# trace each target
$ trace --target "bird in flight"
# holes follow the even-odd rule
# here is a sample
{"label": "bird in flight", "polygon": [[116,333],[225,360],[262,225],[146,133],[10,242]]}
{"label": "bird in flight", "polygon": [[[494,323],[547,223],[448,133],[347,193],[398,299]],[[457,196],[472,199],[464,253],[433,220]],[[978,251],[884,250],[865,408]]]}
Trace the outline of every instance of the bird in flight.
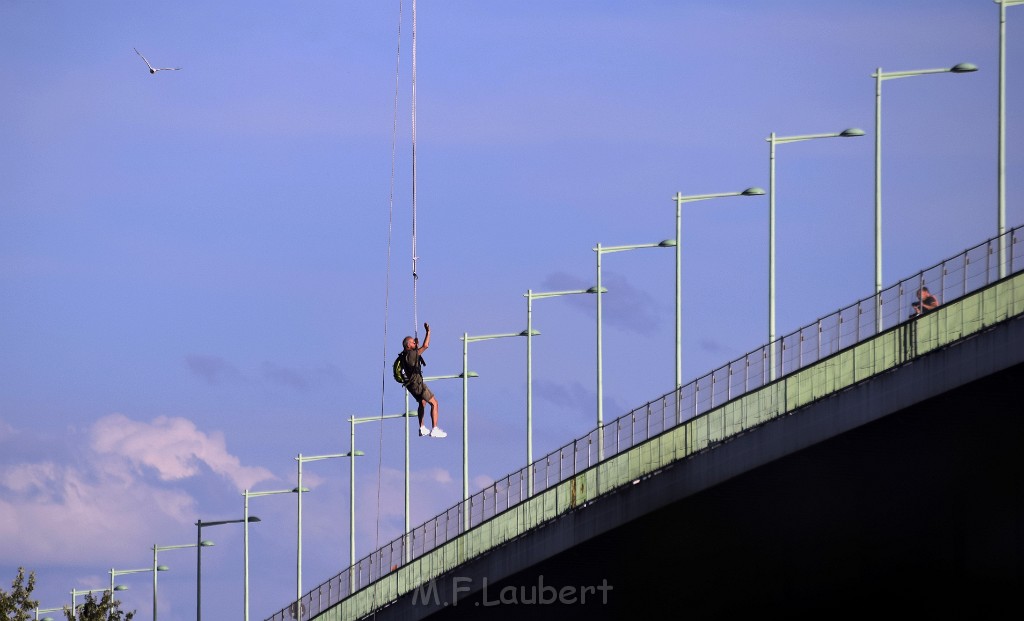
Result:
{"label": "bird in flight", "polygon": [[154,68],[149,62],[137,49],[133,48],[139,56],[143,59],[147,66],[149,70],[150,74],[154,74],[159,71],[168,70],[179,70],[182,68],[178,67]]}

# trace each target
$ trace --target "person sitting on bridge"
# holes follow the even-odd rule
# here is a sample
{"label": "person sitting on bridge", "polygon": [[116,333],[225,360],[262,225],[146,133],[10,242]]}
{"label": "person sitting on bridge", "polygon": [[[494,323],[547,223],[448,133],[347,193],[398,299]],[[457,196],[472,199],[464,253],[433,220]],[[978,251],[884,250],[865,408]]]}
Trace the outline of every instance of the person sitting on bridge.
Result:
{"label": "person sitting on bridge", "polygon": [[[430,339],[430,324],[424,323],[426,333],[423,344],[419,346],[418,339],[408,336],[403,339],[403,352],[400,359],[403,373],[406,378],[405,386],[418,403],[419,435],[424,436],[428,435],[435,438],[443,438],[448,435],[438,425],[438,405],[435,395],[424,383],[421,368],[424,363],[421,354],[429,347]],[[431,410],[432,429],[428,430],[424,425],[425,407],[429,402]]]}
{"label": "person sitting on bridge", "polygon": [[916,292],[917,302],[911,303],[914,310],[912,317],[921,315],[926,312],[933,310],[939,306],[939,302],[933,294],[931,294],[926,286],[922,285],[920,289]]}

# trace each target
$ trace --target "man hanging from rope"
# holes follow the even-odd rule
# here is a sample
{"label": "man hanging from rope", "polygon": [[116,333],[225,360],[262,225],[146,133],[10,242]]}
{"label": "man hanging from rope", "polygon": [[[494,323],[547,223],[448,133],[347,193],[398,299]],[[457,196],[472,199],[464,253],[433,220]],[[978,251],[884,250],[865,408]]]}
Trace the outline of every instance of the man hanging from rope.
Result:
{"label": "man hanging from rope", "polygon": [[[421,370],[421,366],[425,364],[421,354],[429,347],[430,339],[430,324],[424,323],[425,337],[421,346],[417,339],[409,335],[403,339],[403,351],[400,358],[403,373],[406,379],[405,385],[408,391],[418,401],[419,435],[424,436],[428,435],[435,438],[443,438],[448,435],[438,425],[438,405],[435,395],[424,382]],[[430,403],[432,428],[428,430],[424,424],[425,406]]]}

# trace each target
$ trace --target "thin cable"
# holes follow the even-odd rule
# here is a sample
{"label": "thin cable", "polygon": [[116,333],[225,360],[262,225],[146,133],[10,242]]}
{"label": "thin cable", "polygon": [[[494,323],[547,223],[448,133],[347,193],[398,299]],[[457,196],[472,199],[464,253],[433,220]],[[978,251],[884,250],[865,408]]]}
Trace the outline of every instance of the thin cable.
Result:
{"label": "thin cable", "polygon": [[[403,18],[403,2],[399,0],[396,55],[394,107],[392,133],[391,166],[388,208],[388,226],[384,315],[383,354],[380,397],[380,416],[382,421],[384,416],[386,384],[389,363],[388,356],[388,335],[391,255],[395,191],[398,111],[399,105],[402,24]],[[378,443],[376,516],[374,551],[379,549],[381,495],[380,490],[383,451],[382,446],[383,433],[380,425],[378,425]],[[376,588],[373,595],[373,609],[376,610]]]}
{"label": "thin cable", "polygon": [[417,137],[417,86],[416,82],[417,60],[417,49],[416,38],[417,24],[416,1],[412,0],[412,45],[411,74],[412,78],[411,91],[411,150],[412,190],[412,267],[413,299],[413,334],[418,338],[419,321],[418,316],[418,277],[417,220],[417,159],[416,155]]}

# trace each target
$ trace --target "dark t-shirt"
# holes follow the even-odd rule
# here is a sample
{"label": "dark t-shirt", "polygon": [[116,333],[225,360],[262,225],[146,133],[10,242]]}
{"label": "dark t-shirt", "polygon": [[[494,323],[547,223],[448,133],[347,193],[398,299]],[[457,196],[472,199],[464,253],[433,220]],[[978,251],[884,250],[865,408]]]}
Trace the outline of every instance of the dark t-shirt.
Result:
{"label": "dark t-shirt", "polygon": [[416,349],[410,349],[404,351],[401,357],[403,371],[407,380],[406,387],[410,394],[414,396],[418,401],[428,401],[434,397],[434,393],[424,383],[420,366],[425,365],[425,361]]}

